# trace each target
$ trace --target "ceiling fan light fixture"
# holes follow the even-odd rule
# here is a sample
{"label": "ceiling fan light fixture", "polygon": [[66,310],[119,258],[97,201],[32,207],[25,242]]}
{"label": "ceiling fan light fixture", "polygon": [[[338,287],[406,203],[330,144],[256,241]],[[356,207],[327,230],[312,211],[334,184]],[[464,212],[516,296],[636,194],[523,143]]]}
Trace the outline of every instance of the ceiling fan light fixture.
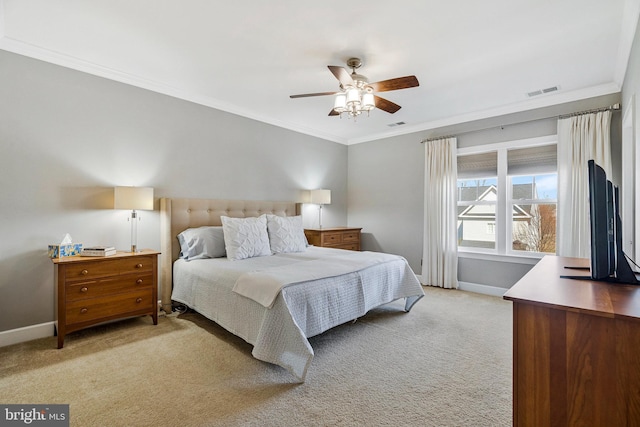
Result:
{"label": "ceiling fan light fixture", "polygon": [[290,98],[299,98],[316,96],[335,95],[333,110],[329,111],[329,116],[341,116],[344,112],[351,118],[355,119],[365,111],[368,116],[371,110],[378,109],[394,115],[401,107],[393,102],[376,95],[375,93],[410,88],[420,86],[417,78],[413,75],[369,83],[368,78],[355,72],[363,64],[359,58],[350,58],[346,65],[354,71],[350,75],[344,67],[328,65],[328,68],[340,83],[340,89],[336,92],[311,93],[295,95],[290,95]]}

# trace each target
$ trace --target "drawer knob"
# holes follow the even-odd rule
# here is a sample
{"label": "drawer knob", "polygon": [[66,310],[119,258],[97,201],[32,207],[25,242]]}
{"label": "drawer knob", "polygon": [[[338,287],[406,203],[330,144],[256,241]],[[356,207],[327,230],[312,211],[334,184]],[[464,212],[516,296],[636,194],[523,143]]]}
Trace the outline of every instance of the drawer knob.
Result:
{"label": "drawer knob", "polygon": [[85,269],[81,271],[82,276],[83,275],[87,275],[88,274],[88,270]]}
{"label": "drawer knob", "polygon": [[136,284],[140,284],[143,283],[143,279],[137,279],[136,282]]}
{"label": "drawer knob", "polygon": [[86,314],[88,311],[88,309],[86,308],[82,308],[80,311],[81,314]]}
{"label": "drawer knob", "polygon": [[142,301],[142,297],[141,299],[140,297],[136,299],[136,303],[141,303]]}
{"label": "drawer knob", "polygon": [[136,266],[136,268],[142,268],[143,266],[143,264],[142,263],[138,263]]}
{"label": "drawer knob", "polygon": [[80,290],[81,292],[86,293],[88,290],[88,288],[86,287],[82,287]]}

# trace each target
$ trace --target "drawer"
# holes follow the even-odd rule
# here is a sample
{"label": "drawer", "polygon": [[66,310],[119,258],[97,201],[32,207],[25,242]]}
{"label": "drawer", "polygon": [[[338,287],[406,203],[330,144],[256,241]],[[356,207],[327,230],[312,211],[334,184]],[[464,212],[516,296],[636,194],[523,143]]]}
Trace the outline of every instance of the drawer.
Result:
{"label": "drawer", "polygon": [[66,280],[74,280],[91,279],[100,277],[139,272],[148,272],[152,271],[154,256],[138,256],[134,257],[122,258],[110,260],[86,262],[79,262],[65,266]]}
{"label": "drawer", "polygon": [[342,249],[343,249],[355,251],[359,251],[359,247],[357,243],[352,243],[354,244],[343,244],[339,246],[338,246],[335,248]]}
{"label": "drawer", "polygon": [[345,232],[343,233],[342,234],[342,241],[346,243],[347,242],[358,242],[360,239],[360,233],[358,232]]}
{"label": "drawer", "polygon": [[66,323],[69,324],[88,322],[100,319],[108,320],[111,316],[116,317],[124,317],[129,313],[134,314],[137,312],[152,312],[154,305],[152,298],[153,293],[149,290],[113,295],[108,297],[87,299],[74,301],[69,302],[66,307]]}
{"label": "drawer", "polygon": [[342,234],[344,233],[338,232],[336,233],[323,233],[321,236],[321,244],[322,246],[327,245],[331,245],[340,244],[342,241]]}
{"label": "drawer", "polygon": [[137,275],[117,276],[89,281],[78,282],[71,284],[67,284],[66,289],[66,301],[72,301],[105,296],[114,294],[134,291],[142,289],[150,288],[153,283],[153,274],[141,274]]}

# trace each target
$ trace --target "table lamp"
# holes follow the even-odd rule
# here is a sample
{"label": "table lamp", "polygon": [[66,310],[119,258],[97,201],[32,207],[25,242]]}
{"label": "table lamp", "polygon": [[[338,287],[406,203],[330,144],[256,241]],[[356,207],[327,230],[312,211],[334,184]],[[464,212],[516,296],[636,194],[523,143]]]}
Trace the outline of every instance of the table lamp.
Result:
{"label": "table lamp", "polygon": [[153,210],[153,188],[149,187],[114,187],[114,209],[131,210],[131,252],[134,253],[138,252],[137,243],[137,224],[138,218],[136,210]]}
{"label": "table lamp", "polygon": [[310,190],[310,203],[319,205],[319,228],[322,229],[322,209],[323,205],[331,203],[331,190],[325,189]]}

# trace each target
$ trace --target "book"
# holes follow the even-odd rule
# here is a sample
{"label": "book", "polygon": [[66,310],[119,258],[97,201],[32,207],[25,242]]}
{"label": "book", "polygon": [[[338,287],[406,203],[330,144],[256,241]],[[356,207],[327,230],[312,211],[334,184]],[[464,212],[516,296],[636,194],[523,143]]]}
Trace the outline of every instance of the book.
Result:
{"label": "book", "polygon": [[82,249],[80,255],[83,256],[108,256],[116,254],[116,250],[115,247],[107,246],[94,246],[90,247],[86,247]]}

